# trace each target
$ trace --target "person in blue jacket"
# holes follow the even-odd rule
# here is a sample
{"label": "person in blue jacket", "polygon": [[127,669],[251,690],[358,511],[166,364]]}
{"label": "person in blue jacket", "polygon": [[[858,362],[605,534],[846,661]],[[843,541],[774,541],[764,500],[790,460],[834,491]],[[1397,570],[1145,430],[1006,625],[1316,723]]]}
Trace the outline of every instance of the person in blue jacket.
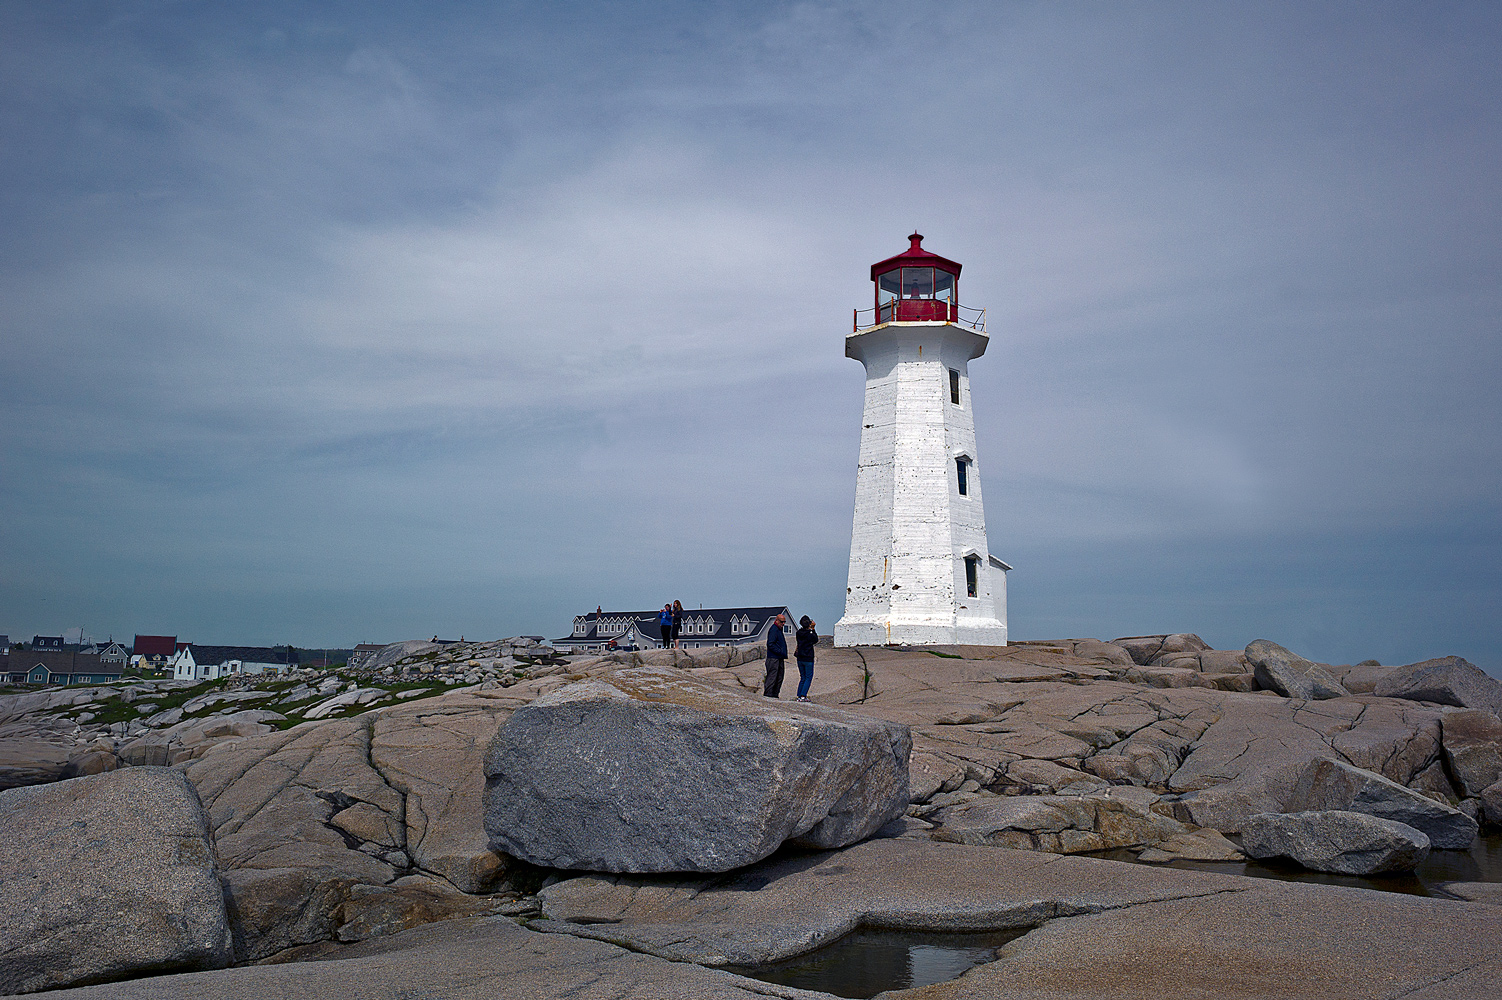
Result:
{"label": "person in blue jacket", "polygon": [[797,692],[797,701],[806,703],[813,676],[816,643],[818,639],[815,622],[806,615],[800,618],[800,627],[796,633],[796,643],[795,656],[800,676]]}
{"label": "person in blue jacket", "polygon": [[659,615],[659,625],[663,649],[669,648],[672,644],[673,636],[673,611],[671,603],[667,603]]}
{"label": "person in blue jacket", "polygon": [[788,653],[786,641],[783,631],[786,617],[778,613],[769,629],[767,639],[766,673],[764,687],[764,697],[778,698],[784,677],[785,663]]}

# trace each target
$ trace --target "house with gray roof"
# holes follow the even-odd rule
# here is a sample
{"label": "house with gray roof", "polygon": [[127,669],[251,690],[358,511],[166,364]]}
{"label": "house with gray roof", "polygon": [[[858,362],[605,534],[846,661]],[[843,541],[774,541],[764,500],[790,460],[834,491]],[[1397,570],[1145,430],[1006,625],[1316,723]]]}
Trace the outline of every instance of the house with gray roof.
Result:
{"label": "house with gray roof", "polygon": [[51,647],[25,649],[13,645],[5,658],[2,678],[5,683],[39,685],[106,684],[119,681],[124,666],[120,662],[103,663],[99,653]]}
{"label": "house with gray roof", "polygon": [[284,673],[299,663],[296,651],[287,646],[275,647],[216,646],[185,642],[169,663],[175,680],[205,681],[237,674]]}
{"label": "house with gray roof", "polygon": [[[685,648],[764,643],[777,614],[785,615],[783,630],[790,637],[795,630],[794,618],[787,606],[754,607],[684,610],[678,643]],[[599,611],[574,617],[573,633],[551,641],[555,649],[573,652],[597,652],[610,648],[646,649],[662,647],[658,618],[660,610],[615,612]]]}

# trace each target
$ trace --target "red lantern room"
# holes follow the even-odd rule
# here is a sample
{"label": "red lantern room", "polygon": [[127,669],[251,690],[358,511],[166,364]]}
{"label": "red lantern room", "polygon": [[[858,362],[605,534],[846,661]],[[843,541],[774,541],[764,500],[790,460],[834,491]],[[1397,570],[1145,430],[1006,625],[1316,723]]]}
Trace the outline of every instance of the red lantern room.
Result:
{"label": "red lantern room", "polygon": [[898,321],[955,323],[959,316],[957,285],[962,265],[922,249],[923,235],[916,233],[910,234],[910,248],[903,253],[871,266],[871,278],[875,285],[875,315],[877,324]]}

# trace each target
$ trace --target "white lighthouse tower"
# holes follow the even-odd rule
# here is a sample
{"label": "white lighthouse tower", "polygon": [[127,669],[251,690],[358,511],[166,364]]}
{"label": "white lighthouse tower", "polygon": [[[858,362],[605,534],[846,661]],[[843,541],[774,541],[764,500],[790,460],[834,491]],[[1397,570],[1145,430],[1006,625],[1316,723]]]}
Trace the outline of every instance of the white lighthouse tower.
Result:
{"label": "white lighthouse tower", "polygon": [[[983,311],[964,309],[972,318],[962,320],[957,288],[961,265],[922,249],[922,235],[912,234],[908,251],[871,266],[876,298],[874,310],[857,311],[854,332],[846,338],[846,354],[865,365],[866,385],[845,615],[833,628],[836,646],[896,644],[1006,645],[1006,565],[988,550],[967,363],[983,354],[988,343]],[[872,318],[872,326],[860,326],[862,311]]]}

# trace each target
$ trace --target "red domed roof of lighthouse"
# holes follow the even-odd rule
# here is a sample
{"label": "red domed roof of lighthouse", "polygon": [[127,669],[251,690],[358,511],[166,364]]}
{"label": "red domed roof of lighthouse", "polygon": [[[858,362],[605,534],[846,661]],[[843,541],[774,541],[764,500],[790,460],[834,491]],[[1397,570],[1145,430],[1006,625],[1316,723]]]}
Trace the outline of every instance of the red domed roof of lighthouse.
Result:
{"label": "red domed roof of lighthouse", "polygon": [[961,264],[934,254],[922,248],[921,244],[924,237],[920,233],[915,232],[909,236],[910,246],[905,252],[871,265],[871,280],[876,280],[877,275],[901,266],[929,266],[936,267],[958,276],[961,270]]}

